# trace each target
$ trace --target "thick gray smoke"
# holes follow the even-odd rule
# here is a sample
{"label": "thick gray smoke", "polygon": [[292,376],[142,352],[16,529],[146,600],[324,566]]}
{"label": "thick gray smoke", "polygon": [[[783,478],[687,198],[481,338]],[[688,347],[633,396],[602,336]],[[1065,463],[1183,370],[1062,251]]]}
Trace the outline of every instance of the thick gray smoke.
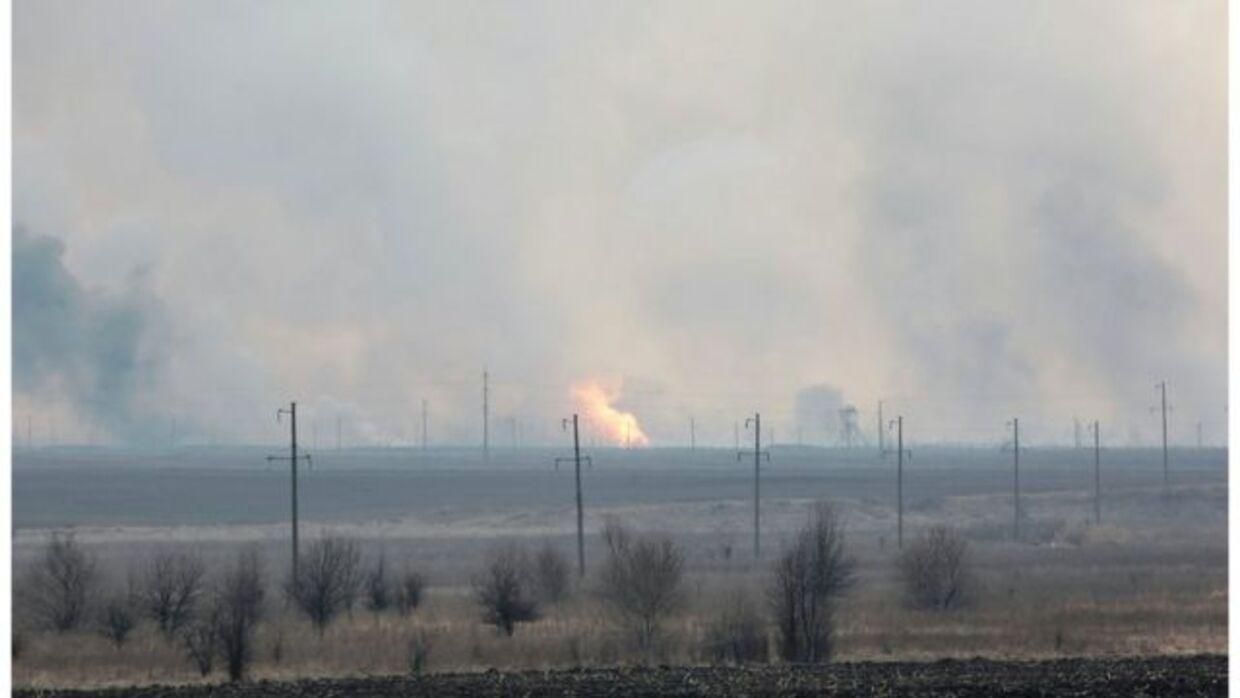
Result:
{"label": "thick gray smoke", "polygon": [[[344,443],[408,442],[419,431],[421,400],[428,401],[433,442],[476,443],[481,436],[481,371],[490,370],[494,418],[519,419],[531,441],[563,443],[560,420],[572,408],[570,385],[585,378],[624,383],[621,400],[657,444],[685,443],[692,417],[701,443],[731,444],[734,423],[757,411],[783,443],[826,426],[797,406],[805,385],[831,385],[858,408],[867,435],[879,400],[920,440],[998,441],[1014,415],[1029,440],[1071,442],[1073,417],[1103,420],[1107,434],[1157,435],[1154,383],[1171,382],[1173,442],[1189,442],[1200,419],[1208,442],[1222,441],[1226,395],[1226,6],[1225,2],[953,0],[929,3],[798,0],[590,4],[534,1],[517,9],[465,3],[162,2],[89,3],[31,0],[14,4],[14,213],[35,230],[63,233],[69,267],[86,288],[124,289],[124,269],[147,268],[150,292],[168,307],[168,359],[156,385],[145,384],[140,366],[152,316],[131,312],[141,295],[123,289],[64,318],[69,329],[21,326],[57,348],[45,360],[27,353],[18,368],[20,399],[58,403],[44,360],[69,365],[74,394],[210,423],[223,440],[280,440],[274,407],[298,398],[318,439],[334,441],[338,417]],[[80,346],[95,324],[114,333],[95,349]]]}
{"label": "thick gray smoke", "polygon": [[22,392],[51,392],[72,405],[76,410],[115,437],[127,441],[143,441],[149,432],[136,417],[145,390],[152,388],[161,361],[148,342],[159,307],[142,291],[140,278],[135,277],[124,294],[95,292],[85,288],[63,265],[64,244],[54,237],[30,233],[19,227],[13,230],[12,263],[13,378],[15,390]]}

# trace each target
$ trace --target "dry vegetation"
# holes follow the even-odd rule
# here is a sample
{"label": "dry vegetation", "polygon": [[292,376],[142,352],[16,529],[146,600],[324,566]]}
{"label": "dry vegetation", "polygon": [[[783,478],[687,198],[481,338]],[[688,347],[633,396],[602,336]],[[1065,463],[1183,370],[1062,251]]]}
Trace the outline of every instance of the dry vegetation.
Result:
{"label": "dry vegetation", "polygon": [[[778,657],[783,646],[777,590],[791,592],[799,608],[815,607],[819,616],[794,619],[818,648],[812,659],[891,661],[983,656],[1002,658],[1217,653],[1226,652],[1227,595],[1224,529],[1186,524],[1182,516],[1098,526],[1042,519],[1032,530],[1046,531],[1037,541],[1016,545],[975,524],[948,531],[914,521],[903,553],[887,538],[849,528],[849,508],[817,512],[801,534],[789,534],[761,565],[742,551],[726,554],[732,537],[687,545],[682,537],[644,533],[614,525],[592,541],[589,575],[580,581],[557,545],[513,538],[468,558],[475,583],[437,578],[435,568],[378,550],[377,545],[328,537],[307,543],[304,553],[303,599],[252,551],[204,563],[190,554],[156,556],[127,570],[110,569],[87,547],[63,537],[28,569],[18,573],[15,679],[18,686],[93,686],[220,681],[239,667],[252,679],[625,665],[636,663],[699,664],[761,662]],[[103,592],[136,573],[133,625],[120,641],[88,618],[115,618],[121,597]],[[65,610],[56,613],[55,597],[24,585],[52,575]],[[491,612],[499,596],[516,603],[511,628]],[[92,594],[102,615],[80,603]],[[951,584],[968,582],[953,594]]]}

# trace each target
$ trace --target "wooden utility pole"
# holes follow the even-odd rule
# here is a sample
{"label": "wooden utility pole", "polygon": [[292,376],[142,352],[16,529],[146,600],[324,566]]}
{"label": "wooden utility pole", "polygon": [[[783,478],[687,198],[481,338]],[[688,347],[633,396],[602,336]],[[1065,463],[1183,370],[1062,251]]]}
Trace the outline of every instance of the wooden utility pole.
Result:
{"label": "wooden utility pole", "polygon": [[877,406],[877,412],[878,434],[877,436],[879,453],[880,457],[885,457],[886,452],[885,448],[884,433],[885,430],[883,416],[883,401],[879,399]]}
{"label": "wooden utility pole", "polygon": [[903,447],[903,439],[902,432],[903,416],[898,416],[894,422],[897,428],[897,540],[898,548],[902,549],[903,533],[903,464],[906,453]]}
{"label": "wooden utility pole", "polygon": [[488,372],[484,370],[483,375],[483,381],[482,394],[483,402],[482,406],[483,422],[483,437],[482,444],[484,461],[489,463],[489,379]]}
{"label": "wooden utility pole", "polygon": [[1169,496],[1170,492],[1169,481],[1168,433],[1167,422],[1167,413],[1168,409],[1166,395],[1166,381],[1164,380],[1156,386],[1160,390],[1161,398],[1161,420],[1162,442],[1162,451],[1164,471],[1164,496]]}
{"label": "wooden utility pole", "polygon": [[[573,431],[573,439],[575,472],[577,519],[577,542],[579,578],[585,578],[584,530],[583,497],[582,495],[581,466],[583,459],[581,454],[579,434],[578,416],[575,412],[571,419]],[[557,471],[560,462],[569,459],[556,457],[555,462]],[[566,418],[562,420],[562,427],[566,429],[570,420]],[[591,458],[587,456],[583,460],[590,462]]]}
{"label": "wooden utility pole", "polygon": [[277,421],[281,422],[281,417],[287,413],[290,417],[290,452],[288,457],[274,456],[268,456],[267,461],[287,460],[290,464],[291,482],[291,527],[292,549],[292,578],[295,585],[298,579],[299,558],[298,479],[298,464],[299,458],[310,462],[311,458],[309,454],[298,455],[296,401],[290,404],[288,409],[281,408],[277,410]]}
{"label": "wooden utility pole", "polygon": [[1094,506],[1095,512],[1095,524],[1100,525],[1101,515],[1100,464],[1100,430],[1099,423],[1096,419],[1092,426],[1094,441],[1095,488]]}
{"label": "wooden utility pole", "polygon": [[1020,541],[1020,492],[1019,469],[1019,419],[1014,417],[1010,424],[1013,428],[1014,478],[1014,540]]}
{"label": "wooden utility pole", "polygon": [[[770,461],[770,452],[761,450],[761,428],[760,413],[755,413],[754,417],[744,420],[747,429],[752,422],[754,429],[754,448],[752,452],[754,460],[754,510],[753,533],[754,555],[755,559],[760,559],[760,460],[763,455]],[[739,451],[737,455],[739,460],[748,453]]]}

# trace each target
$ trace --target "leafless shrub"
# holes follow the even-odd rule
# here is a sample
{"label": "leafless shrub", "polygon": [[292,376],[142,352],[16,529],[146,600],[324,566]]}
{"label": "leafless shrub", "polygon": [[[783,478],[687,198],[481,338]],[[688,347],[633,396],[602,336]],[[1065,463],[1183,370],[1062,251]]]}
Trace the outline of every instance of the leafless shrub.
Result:
{"label": "leafless shrub", "polygon": [[99,610],[96,627],[98,632],[113,643],[118,650],[124,645],[135,626],[137,620],[132,597],[124,594],[110,597]]}
{"label": "leafless shrub", "polygon": [[302,556],[296,580],[292,582],[290,592],[296,604],[309,618],[321,637],[332,620],[341,612],[348,610],[356,599],[361,581],[360,566],[360,551],[355,541],[328,536],[310,545]]}
{"label": "leafless shrub", "polygon": [[433,644],[433,638],[429,632],[419,627],[408,639],[406,645],[406,664],[409,674],[420,674],[425,669]]}
{"label": "leafless shrub", "polygon": [[385,556],[381,553],[372,568],[367,571],[364,584],[365,592],[366,608],[377,615],[385,611],[393,605],[393,596],[386,568]]}
{"label": "leafless shrub", "polygon": [[569,564],[562,552],[548,542],[542,546],[534,560],[534,579],[536,592],[539,599],[546,603],[556,603],[564,599],[568,595],[570,573]]}
{"label": "leafless shrub", "polygon": [[727,596],[720,609],[709,621],[705,630],[705,647],[707,656],[716,663],[732,663],[767,662],[769,655],[765,622],[749,595],[741,590],[737,590]]}
{"label": "leafless shrub", "polygon": [[601,596],[635,632],[639,648],[648,653],[658,636],[664,618],[679,609],[684,600],[681,586],[684,560],[683,555],[670,538],[658,535],[634,536],[616,520],[612,519],[604,525],[603,536],[608,551],[601,572],[599,590]]}
{"label": "leafless shrub", "polygon": [[833,613],[838,599],[851,585],[856,562],[845,554],[843,522],[829,504],[819,503],[812,508],[809,522],[796,536],[792,544],[776,561],[768,597],[777,625],[779,654],[784,660],[794,662],[829,662],[832,653],[834,628]]}
{"label": "leafless shrub", "polygon": [[211,615],[219,647],[227,666],[230,680],[237,681],[243,678],[246,669],[253,657],[254,633],[262,614],[265,592],[262,566],[257,550],[252,548],[244,551],[239,555],[233,567],[225,574],[216,591],[213,611]]}
{"label": "leafless shrub", "polygon": [[155,556],[147,566],[139,591],[139,602],[145,614],[153,620],[165,637],[172,638],[192,617],[202,594],[206,567],[199,557],[183,553],[162,553]]}
{"label": "leafless shrub", "polygon": [[919,608],[945,610],[958,606],[966,601],[971,577],[967,542],[956,530],[943,526],[935,526],[912,542],[898,558],[898,566],[909,602]]}
{"label": "leafless shrub", "polygon": [[529,581],[529,561],[524,549],[514,543],[510,543],[491,550],[485,570],[473,580],[474,597],[483,611],[483,622],[494,626],[508,636],[512,635],[517,623],[536,620],[539,616],[537,601],[532,597]]}
{"label": "leafless shrub", "polygon": [[186,625],[182,630],[180,635],[183,648],[187,656],[203,677],[207,676],[212,670],[216,656],[219,650],[220,624],[214,610],[207,617],[195,619]]}
{"label": "leafless shrub", "polygon": [[61,633],[77,628],[86,617],[98,584],[97,563],[93,556],[84,551],[71,534],[54,533],[45,548],[42,556],[30,572],[23,590],[23,600],[36,623]]}
{"label": "leafless shrub", "polygon": [[406,569],[400,578],[396,592],[396,607],[401,616],[405,616],[416,610],[420,604],[425,583],[423,576],[415,571]]}

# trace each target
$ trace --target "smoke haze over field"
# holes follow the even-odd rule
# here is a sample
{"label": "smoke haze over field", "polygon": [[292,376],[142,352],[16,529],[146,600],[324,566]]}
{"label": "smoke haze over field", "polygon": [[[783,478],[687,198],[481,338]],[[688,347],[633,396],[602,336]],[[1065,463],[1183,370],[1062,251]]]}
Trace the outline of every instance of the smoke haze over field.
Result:
{"label": "smoke haze over field", "polygon": [[433,441],[471,444],[479,439],[482,368],[491,372],[493,443],[507,443],[504,420],[519,419],[523,442],[563,442],[559,419],[573,409],[572,386],[588,379],[619,387],[616,410],[634,414],[652,445],[683,444],[693,415],[700,443],[731,446],[733,422],[758,409],[785,442],[803,425],[807,441],[825,442],[839,402],[860,407],[862,430],[873,430],[875,401],[904,416],[914,440],[998,440],[1014,414],[1031,440],[1071,440],[1072,418],[1101,419],[1111,440],[1154,443],[1155,382],[1169,380],[1174,439],[1188,443],[1199,420],[1213,443],[1223,440],[1226,393],[1226,6],[1225,2],[641,3],[420,4],[416,3],[17,1],[14,10],[14,218],[25,232],[14,234],[14,418],[55,419],[65,440],[100,431],[116,442],[159,443],[175,418],[185,439],[277,441],[274,408],[296,397],[321,442],[332,443],[338,415],[348,443],[411,442],[419,432],[421,400],[428,400]]}

